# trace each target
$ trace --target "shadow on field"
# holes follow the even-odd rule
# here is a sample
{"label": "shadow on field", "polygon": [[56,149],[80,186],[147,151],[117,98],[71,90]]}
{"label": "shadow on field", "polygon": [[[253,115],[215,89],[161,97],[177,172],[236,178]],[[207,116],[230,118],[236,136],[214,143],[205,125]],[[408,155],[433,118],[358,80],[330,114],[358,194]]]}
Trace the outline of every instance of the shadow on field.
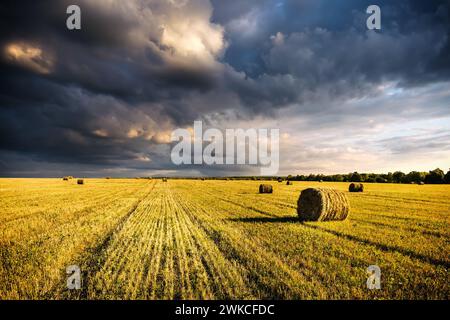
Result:
{"label": "shadow on field", "polygon": [[299,221],[298,217],[293,217],[290,216],[286,217],[260,217],[242,218],[238,218],[228,219],[228,220],[237,222],[256,223],[260,222],[261,223],[283,223],[287,222],[291,223],[295,222],[299,222]]}
{"label": "shadow on field", "polygon": [[347,234],[336,230],[332,230],[320,226],[314,223],[303,222],[298,219],[298,217],[290,216],[286,217],[261,217],[239,218],[228,219],[229,221],[249,223],[297,223],[302,226],[308,228],[331,234],[338,237],[364,245],[372,246],[384,252],[389,252],[391,253],[396,252],[414,259],[437,266],[442,266],[446,268],[450,267],[449,261],[442,260],[427,256],[399,246],[386,244],[373,241],[353,235]]}
{"label": "shadow on field", "polygon": [[409,257],[420,261],[438,266],[442,266],[446,268],[450,268],[450,264],[447,261],[433,258],[396,245],[390,245],[373,241],[353,235],[347,234],[336,230],[332,230],[315,225],[312,224],[300,223],[304,226],[313,229],[328,233],[333,235],[339,237],[355,242],[365,245],[373,246],[382,251],[387,252],[396,252]]}

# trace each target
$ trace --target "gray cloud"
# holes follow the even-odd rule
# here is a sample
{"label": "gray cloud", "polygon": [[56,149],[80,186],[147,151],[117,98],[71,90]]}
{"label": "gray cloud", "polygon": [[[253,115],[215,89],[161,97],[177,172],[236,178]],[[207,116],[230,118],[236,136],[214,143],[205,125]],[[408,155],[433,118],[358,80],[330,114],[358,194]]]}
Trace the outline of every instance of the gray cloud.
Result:
{"label": "gray cloud", "polygon": [[[448,115],[448,94],[438,101],[450,81],[449,4],[445,1],[405,1],[401,2],[379,1],[383,15],[383,30],[379,32],[365,30],[367,1],[330,2],[326,1],[214,1],[202,0],[180,1],[144,0],[122,1],[76,1],[82,7],[82,31],[72,33],[65,28],[65,9],[70,1],[2,1],[0,8],[1,77],[0,82],[0,131],[0,175],[29,173],[21,163],[37,168],[45,163],[57,163],[60,168],[71,166],[87,173],[89,168],[128,168],[132,174],[147,170],[180,170],[170,164],[168,134],[176,126],[190,126],[195,119],[201,118],[224,126],[258,117],[271,120],[300,117],[309,129],[327,126],[341,131],[353,122],[412,121],[418,118],[440,118]],[[391,104],[396,89],[411,93],[412,97],[399,99],[398,104],[409,102],[408,106]],[[189,172],[219,173],[222,168],[185,168]],[[441,87],[434,94],[428,89],[434,84]],[[428,98],[416,96],[425,87]],[[340,150],[329,155],[337,158]],[[232,168],[240,173],[245,168]]]}

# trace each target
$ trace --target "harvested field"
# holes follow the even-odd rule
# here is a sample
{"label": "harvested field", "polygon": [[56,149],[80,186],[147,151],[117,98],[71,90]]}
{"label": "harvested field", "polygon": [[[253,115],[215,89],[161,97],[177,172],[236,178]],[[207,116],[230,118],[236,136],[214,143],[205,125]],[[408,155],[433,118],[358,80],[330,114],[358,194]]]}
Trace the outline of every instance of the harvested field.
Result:
{"label": "harvested field", "polygon": [[[0,179],[0,299],[260,299],[449,299],[450,199],[450,185],[423,185],[365,184],[364,193],[348,193],[348,183],[310,182],[297,182],[292,186],[275,182],[273,195],[259,195],[259,181],[173,180],[166,184],[159,179],[85,179],[86,184],[82,187],[59,179]],[[345,221],[315,222],[300,222],[297,215],[297,201],[302,190],[310,187],[331,188],[344,192],[350,203],[351,212]],[[70,265],[79,265],[82,273],[82,290],[66,290],[66,267]],[[381,268],[381,290],[368,290],[366,267],[376,264]]]}

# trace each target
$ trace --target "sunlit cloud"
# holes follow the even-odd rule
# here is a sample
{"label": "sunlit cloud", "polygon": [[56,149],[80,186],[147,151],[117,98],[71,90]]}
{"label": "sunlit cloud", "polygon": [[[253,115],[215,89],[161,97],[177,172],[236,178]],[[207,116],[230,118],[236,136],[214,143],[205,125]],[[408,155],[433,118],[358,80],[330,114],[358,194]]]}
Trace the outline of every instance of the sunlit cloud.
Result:
{"label": "sunlit cloud", "polygon": [[130,138],[136,138],[142,135],[142,131],[135,129],[130,129],[127,134],[127,137]]}
{"label": "sunlit cloud", "polygon": [[151,162],[151,158],[149,156],[145,155],[141,155],[137,157],[136,158],[135,160],[143,162]]}
{"label": "sunlit cloud", "polygon": [[103,137],[104,138],[109,136],[108,132],[106,130],[102,129],[98,129],[93,131],[93,134],[99,137]]}
{"label": "sunlit cloud", "polygon": [[151,136],[151,141],[152,141],[158,144],[167,144],[171,143],[171,131],[160,131]]}
{"label": "sunlit cloud", "polygon": [[24,43],[11,43],[5,47],[5,54],[6,60],[13,64],[21,66],[34,72],[42,74],[49,74],[53,66],[53,61],[49,57],[44,54],[43,50],[39,47]]}

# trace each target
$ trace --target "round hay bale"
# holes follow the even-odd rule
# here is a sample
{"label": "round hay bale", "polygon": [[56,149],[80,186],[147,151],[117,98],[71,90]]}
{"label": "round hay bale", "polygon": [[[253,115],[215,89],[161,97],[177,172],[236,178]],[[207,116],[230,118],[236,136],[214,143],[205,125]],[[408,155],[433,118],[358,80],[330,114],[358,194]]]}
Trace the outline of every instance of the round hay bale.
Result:
{"label": "round hay bale", "polygon": [[83,185],[84,183],[84,179],[78,179],[77,182],[78,185]]}
{"label": "round hay bale", "polygon": [[418,183],[420,184],[418,185],[422,185],[426,184],[422,181]]}
{"label": "round hay bale", "polygon": [[283,178],[280,177],[276,180],[280,183],[283,182]]}
{"label": "round hay bale", "polygon": [[364,190],[364,185],[361,183],[351,183],[349,186],[349,192],[363,192]]}
{"label": "round hay bale", "polygon": [[327,221],[336,220],[340,221],[346,219],[349,213],[350,208],[348,200],[344,193],[333,189],[317,188],[309,188],[302,191],[299,197],[297,210],[300,220],[305,221]]}
{"label": "round hay bale", "polygon": [[67,177],[63,177],[63,181],[68,181],[70,179]]}
{"label": "round hay bale", "polygon": [[273,193],[273,189],[272,185],[262,184],[259,187],[259,193],[271,193],[269,194]]}
{"label": "round hay bale", "polygon": [[162,179],[163,182],[167,182],[167,179],[165,178]]}
{"label": "round hay bale", "polygon": [[287,181],[286,185],[293,185],[293,182],[291,181]]}

